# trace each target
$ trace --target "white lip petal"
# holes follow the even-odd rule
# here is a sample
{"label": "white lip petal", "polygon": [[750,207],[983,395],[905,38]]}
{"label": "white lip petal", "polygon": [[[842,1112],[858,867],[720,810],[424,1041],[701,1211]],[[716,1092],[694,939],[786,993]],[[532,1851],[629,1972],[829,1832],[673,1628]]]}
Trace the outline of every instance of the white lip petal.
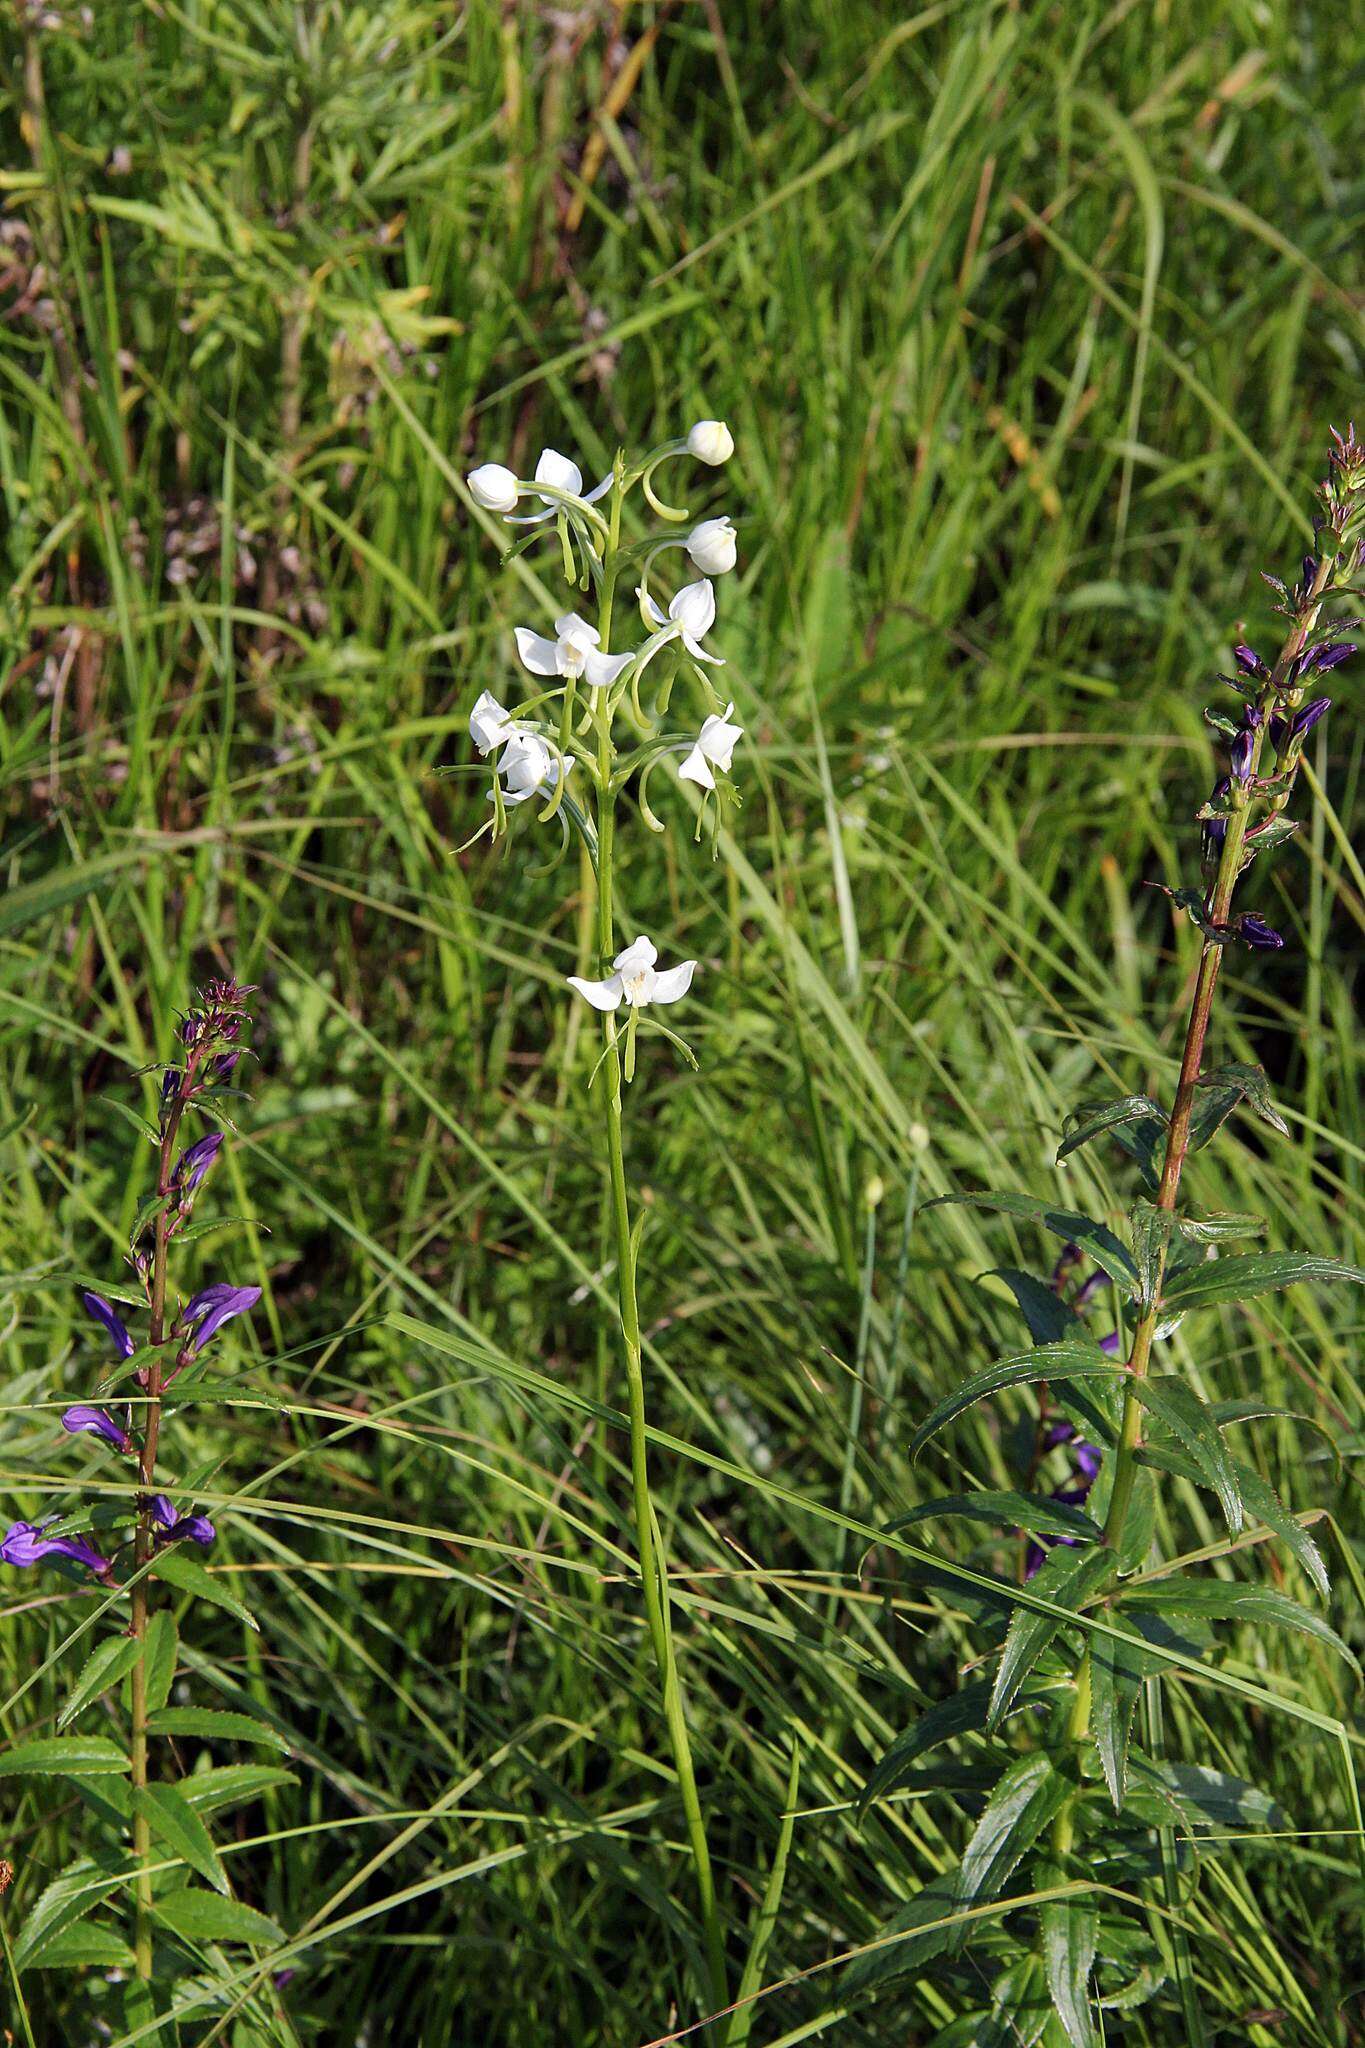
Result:
{"label": "white lip petal", "polygon": [[684,634],[698,639],[706,633],[714,622],[716,611],[714,589],[709,580],[703,578],[680,589],[671,602],[668,609],[669,618],[681,627]]}
{"label": "white lip petal", "polygon": [[614,656],[593,651],[588,654],[584,671],[585,679],[590,687],[599,688],[613,684],[635,658],[632,652]]}
{"label": "white lip petal", "polygon": [[519,627],[515,629],[515,637],[519,656],[523,664],[531,673],[542,676],[556,676],[559,672],[557,643],[528,629]]}
{"label": "white lip petal", "polygon": [[585,494],[585,502],[590,504],[598,502],[610,489],[613,481],[613,473],[610,472],[590,491]]}
{"label": "white lip petal", "polygon": [[675,1002],[685,995],[690,987],[698,963],[693,959],[656,975],[650,999],[655,1003],[667,1004]]}
{"label": "white lip petal", "polygon": [[690,780],[708,790],[715,790],[715,780],[699,741],[692,748],[679,767],[678,771],[680,778]]}
{"label": "white lip petal", "polygon": [[710,654],[693,635],[684,631],[682,638],[684,647],[697,661],[712,666],[726,666],[725,658]]}
{"label": "white lip petal", "polygon": [[586,652],[599,646],[600,636],[599,630],[574,612],[558,616],[555,621],[555,631],[558,639]]}
{"label": "white lip petal", "polygon": [[615,1010],[622,1000],[622,978],[618,973],[604,980],[592,981],[576,976],[568,977],[569,984],[597,1010],[605,1012]]}
{"label": "white lip petal", "polygon": [[658,957],[657,949],[648,937],[640,936],[615,957],[612,964],[615,971],[625,978],[642,972],[654,965]]}

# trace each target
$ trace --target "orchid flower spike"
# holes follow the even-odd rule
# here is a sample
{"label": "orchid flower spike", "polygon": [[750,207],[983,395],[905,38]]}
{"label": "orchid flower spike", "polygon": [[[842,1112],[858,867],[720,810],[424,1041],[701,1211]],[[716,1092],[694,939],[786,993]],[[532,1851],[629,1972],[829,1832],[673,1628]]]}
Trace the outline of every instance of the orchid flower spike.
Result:
{"label": "orchid flower spike", "polygon": [[600,652],[600,631],[576,614],[567,613],[555,620],[555,639],[551,640],[526,628],[516,628],[515,635],[519,656],[528,671],[539,676],[583,677],[590,688],[601,688],[614,682],[635,657],[630,653],[614,656]]}
{"label": "orchid flower spike", "polygon": [[692,781],[708,791],[716,787],[712,767],[718,767],[724,772],[729,772],[734,749],[745,728],[729,722],[735,707],[731,701],[722,715],[711,714],[705,719],[695,743],[679,767],[679,777]]}
{"label": "orchid flower spike", "polygon": [[13,1523],[0,1541],[0,1560],[15,1567],[27,1568],[50,1556],[60,1556],[87,1567],[100,1578],[107,1580],[111,1573],[111,1563],[80,1536],[46,1537],[42,1531],[59,1518],[55,1513],[36,1525],[21,1521]]}
{"label": "orchid flower spike", "polygon": [[[548,794],[558,786],[560,771],[560,758],[548,743],[536,734],[514,731],[508,740],[498,766],[503,779],[503,801],[506,808],[524,803],[543,791]],[[563,761],[566,778],[574,764],[572,756]]]}
{"label": "orchid flower spike", "polygon": [[123,1321],[109,1301],[93,1291],[87,1291],[82,1294],[82,1302],[89,1314],[102,1324],[114,1341],[117,1355],[124,1359],[132,1357],[136,1349],[135,1343]]}
{"label": "orchid flower spike", "polygon": [[615,957],[612,975],[598,982],[575,976],[568,977],[570,984],[598,1011],[615,1011],[623,1001],[628,1007],[637,1008],[655,1003],[668,1004],[675,1002],[688,992],[698,963],[692,959],[664,972],[656,972],[657,949],[647,937],[640,937]]}
{"label": "orchid flower spike", "polygon": [[[590,491],[584,493],[582,472],[578,465],[553,449],[547,448],[539,456],[534,481],[547,484],[587,504],[593,504],[610,489],[612,480],[611,472]],[[560,501],[540,493],[542,503],[547,509],[511,520],[515,524],[536,524],[552,518],[563,508]]]}
{"label": "orchid flower spike", "polygon": [[105,1411],[90,1404],[76,1404],[65,1411],[61,1418],[61,1427],[69,1433],[90,1433],[99,1436],[121,1453],[130,1454],[134,1447],[132,1437]]}
{"label": "orchid flower spike", "polygon": [[466,483],[472,497],[482,509],[503,514],[512,511],[518,501],[519,485],[514,472],[500,464],[487,463],[467,474]]}
{"label": "orchid flower spike", "polygon": [[713,585],[703,578],[678,590],[665,614],[644,587],[636,587],[642,613],[654,630],[640,656],[641,668],[664,644],[679,639],[695,660],[711,665],[724,665],[724,659],[708,653],[699,642],[714,622],[716,609]]}
{"label": "orchid flower spike", "polygon": [[685,543],[686,550],[697,569],[707,576],[723,574],[735,569],[737,557],[737,534],[731,519],[723,516],[702,521],[693,527]]}
{"label": "orchid flower spike", "polygon": [[469,731],[475,746],[481,756],[486,757],[518,732],[518,728],[505,709],[486,689],[476,701],[469,718]]}

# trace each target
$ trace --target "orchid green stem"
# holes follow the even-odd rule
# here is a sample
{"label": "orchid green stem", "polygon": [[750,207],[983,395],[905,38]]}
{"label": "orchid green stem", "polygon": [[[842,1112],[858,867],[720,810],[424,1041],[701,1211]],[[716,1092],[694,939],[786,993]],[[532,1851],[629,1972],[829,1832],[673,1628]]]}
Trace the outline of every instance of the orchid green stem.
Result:
{"label": "orchid green stem", "polygon": [[[685,1705],[666,1605],[666,1570],[651,1501],[642,1348],[635,1278],[636,1254],[625,1171],[622,1118],[622,1067],[615,1014],[603,1013],[604,1045],[599,1078],[606,1102],[606,1134],[618,1276],[618,1299],[626,1367],[634,1518],[648,1632],[662,1690],[664,1713],[700,1902],[710,1998],[717,2012],[728,2004],[726,1965],[712,1869],[688,1734]],[[595,692],[598,754],[597,938],[603,963],[609,963],[615,950],[613,883],[615,803],[610,707],[606,690]],[[604,559],[598,622],[601,648],[609,649],[617,568],[623,479],[619,463],[610,502],[610,540]]]}

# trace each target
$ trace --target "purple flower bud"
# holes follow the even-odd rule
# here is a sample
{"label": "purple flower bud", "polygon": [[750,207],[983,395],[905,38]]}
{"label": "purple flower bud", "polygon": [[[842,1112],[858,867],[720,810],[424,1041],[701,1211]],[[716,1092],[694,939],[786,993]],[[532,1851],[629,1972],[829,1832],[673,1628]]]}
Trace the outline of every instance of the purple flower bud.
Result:
{"label": "purple flower bud", "polygon": [[163,1110],[173,1102],[178,1092],[182,1078],[181,1071],[175,1067],[168,1067],[163,1076],[160,1099]]}
{"label": "purple flower bud", "polygon": [[164,1542],[189,1539],[204,1547],[211,1545],[215,1539],[216,1532],[212,1521],[205,1515],[179,1515],[168,1496],[161,1494],[154,1497],[152,1508],[153,1521],[157,1524],[157,1542]]}
{"label": "purple flower bud", "polygon": [[[1221,816],[1204,820],[1202,836],[1202,850],[1205,863],[1212,863],[1220,855],[1226,836],[1226,819]],[[1222,777],[1216,781],[1210,797],[1210,802],[1215,802],[1229,793],[1231,787],[1230,778]]]}
{"label": "purple flower bud", "polygon": [[180,1035],[186,1047],[192,1047],[198,1043],[203,1031],[203,1020],[196,1013],[191,1013],[182,1020]]}
{"label": "purple flower bud", "polygon": [[1230,746],[1230,765],[1232,777],[1238,784],[1247,782],[1250,777],[1256,737],[1251,727],[1243,727]]}
{"label": "purple flower bud", "polygon": [[1300,673],[1307,674],[1312,672],[1323,673],[1330,671],[1354,655],[1357,651],[1354,643],[1334,643],[1316,647],[1303,657],[1300,667]]}
{"label": "purple flower bud", "polygon": [[86,1310],[104,1326],[113,1339],[118,1356],[125,1359],[132,1357],[136,1349],[134,1341],[122,1320],[109,1301],[94,1292],[83,1292],[81,1299]]}
{"label": "purple flower bud", "polygon": [[101,1437],[118,1451],[128,1455],[133,1449],[133,1443],[129,1433],[118,1425],[106,1411],[90,1404],[75,1404],[61,1416],[61,1426],[69,1433],[91,1433]]}
{"label": "purple flower bud", "polygon": [[236,1287],[226,1283],[216,1283],[202,1290],[193,1297],[180,1314],[179,1325],[186,1329],[199,1325],[191,1346],[194,1352],[199,1352],[226,1323],[255,1305],[262,1295],[259,1287]]}
{"label": "purple flower bud", "polygon": [[1252,648],[1244,644],[1239,644],[1234,648],[1235,659],[1238,667],[1244,674],[1259,678],[1266,677],[1270,673],[1265,664]]}
{"label": "purple flower bud", "polygon": [[172,1179],[173,1189],[185,1195],[191,1194],[198,1188],[214,1162],[223,1142],[223,1133],[213,1132],[197,1140],[185,1149],[175,1167]]}
{"label": "purple flower bud", "polygon": [[1294,716],[1291,729],[1291,736],[1297,740],[1302,740],[1331,708],[1332,699],[1325,697],[1321,697],[1310,702],[1302,707]]}
{"label": "purple flower bud", "polygon": [[1239,936],[1252,948],[1278,950],[1285,944],[1283,936],[1258,915],[1250,912],[1242,912],[1234,921],[1234,928]]}
{"label": "purple flower bud", "polygon": [[210,1064],[210,1074],[216,1082],[225,1083],[230,1079],[241,1057],[241,1047],[215,1055]]}
{"label": "purple flower bud", "polygon": [[1302,559],[1301,570],[1303,584],[1306,590],[1312,583],[1317,573],[1318,563],[1313,555],[1305,555]]}
{"label": "purple flower bud", "polygon": [[48,1556],[60,1556],[87,1567],[102,1579],[107,1579],[111,1571],[111,1564],[86,1540],[77,1536],[45,1537],[42,1531],[58,1518],[53,1514],[37,1525],[19,1521],[12,1524],[0,1541],[0,1560],[15,1567],[26,1568],[38,1563]]}

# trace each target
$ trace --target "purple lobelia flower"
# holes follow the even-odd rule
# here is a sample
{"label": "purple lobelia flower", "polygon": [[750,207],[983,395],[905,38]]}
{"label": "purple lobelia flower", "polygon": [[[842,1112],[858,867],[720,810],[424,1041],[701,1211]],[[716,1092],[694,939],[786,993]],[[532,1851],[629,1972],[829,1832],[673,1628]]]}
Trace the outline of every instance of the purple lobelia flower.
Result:
{"label": "purple lobelia flower", "polygon": [[1230,766],[1232,779],[1241,785],[1250,779],[1255,745],[1255,727],[1249,720],[1238,733],[1230,747]]}
{"label": "purple lobelia flower", "polygon": [[208,1517],[202,1514],[180,1515],[167,1495],[155,1495],[152,1505],[152,1518],[157,1527],[157,1542],[163,1542],[188,1539],[206,1548],[214,1542],[216,1533],[214,1525]]}
{"label": "purple lobelia flower", "polygon": [[60,1517],[54,1515],[37,1524],[20,1521],[12,1524],[0,1541],[0,1560],[15,1567],[27,1568],[50,1556],[60,1556],[87,1567],[102,1579],[108,1579],[112,1565],[83,1538],[76,1536],[47,1537],[42,1532]]}
{"label": "purple lobelia flower", "polygon": [[190,1347],[197,1354],[226,1323],[255,1305],[261,1295],[261,1288],[252,1286],[238,1287],[225,1283],[217,1283],[204,1288],[194,1296],[181,1312],[178,1323],[188,1330],[198,1326]]}
{"label": "purple lobelia flower", "polygon": [[103,1325],[113,1339],[119,1356],[126,1359],[133,1356],[136,1349],[135,1343],[124,1323],[110,1302],[91,1290],[82,1293],[82,1302],[88,1313]]}
{"label": "purple lobelia flower", "polygon": [[1282,935],[1257,914],[1250,912],[1243,912],[1234,920],[1233,929],[1244,942],[1256,949],[1279,950],[1285,943]]}
{"label": "purple lobelia flower", "polygon": [[172,1186],[177,1193],[188,1196],[196,1191],[212,1166],[223,1143],[223,1133],[214,1131],[197,1140],[185,1149],[175,1167],[172,1178]]}
{"label": "purple lobelia flower", "polygon": [[61,1426],[69,1433],[91,1433],[101,1437],[116,1449],[125,1454],[131,1453],[134,1447],[132,1439],[128,1431],[120,1427],[108,1413],[99,1407],[87,1404],[76,1404],[65,1411],[61,1418]]}
{"label": "purple lobelia flower", "polygon": [[[1070,1446],[1076,1472],[1076,1482],[1053,1490],[1048,1497],[1057,1506],[1079,1508],[1083,1506],[1099,1473],[1103,1457],[1102,1450],[1079,1437],[1070,1422],[1061,1421],[1050,1426],[1044,1437],[1044,1451]],[[1042,1568],[1047,1550],[1057,1545],[1074,1547],[1079,1539],[1064,1535],[1040,1534],[1029,1539],[1025,1557],[1025,1577],[1030,1580]]]}
{"label": "purple lobelia flower", "polygon": [[1288,745],[1301,742],[1331,707],[1332,699],[1322,696],[1306,704],[1289,719],[1278,716],[1272,719],[1270,729],[1271,737],[1278,753],[1283,754]]}

